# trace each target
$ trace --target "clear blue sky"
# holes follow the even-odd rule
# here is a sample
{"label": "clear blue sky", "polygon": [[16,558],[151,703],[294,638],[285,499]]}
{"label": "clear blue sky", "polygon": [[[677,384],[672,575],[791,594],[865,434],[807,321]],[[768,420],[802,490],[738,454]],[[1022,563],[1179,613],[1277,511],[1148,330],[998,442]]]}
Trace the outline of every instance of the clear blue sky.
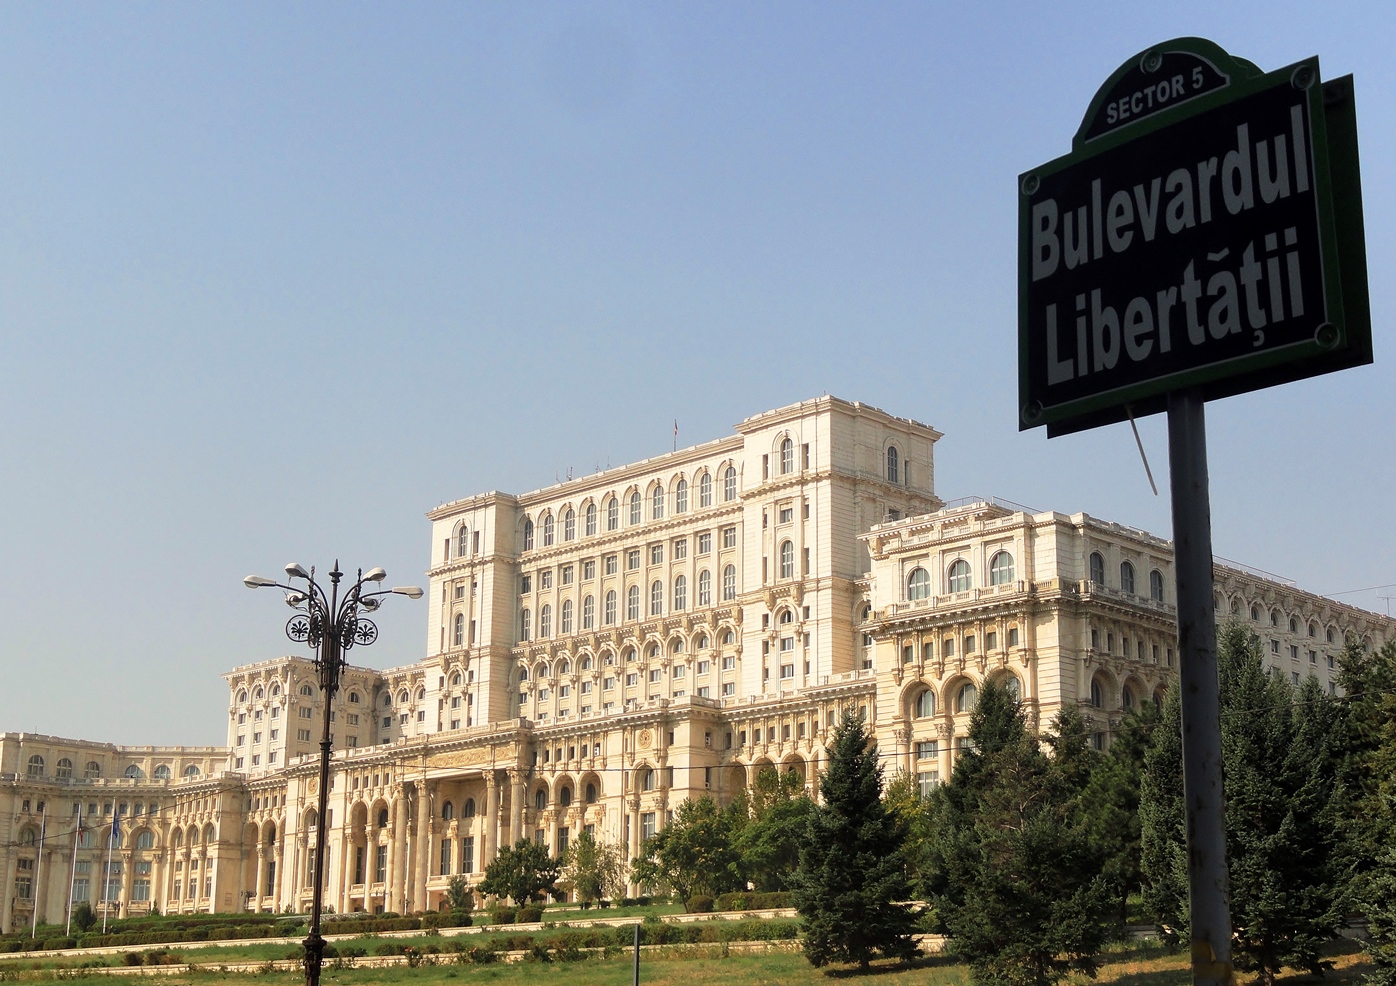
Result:
{"label": "clear blue sky", "polygon": [[[1141,425],[1163,498],[1152,497],[1127,425],[1056,440],[1015,429],[1015,176],[1064,152],[1096,87],[1127,57],[1171,36],[1201,34],[1269,70],[1318,53],[1326,76],[1356,74],[1377,365],[1209,406],[1215,550],[1325,593],[1395,582],[1392,319],[1396,311],[1396,7],[1389,3],[759,4],[5,4],[0,20],[0,727],[130,743],[225,742],[227,669],[289,652],[279,598],[240,586],[247,572],[276,573],[285,562],[386,566],[392,582],[424,582],[430,538],[425,509],[492,487],[518,492],[669,449],[674,418],[686,445],[723,435],[744,415],[827,392],[928,421],[943,431],[936,478],[943,497],[993,493],[1043,509],[1083,511],[1169,535],[1165,429],[1158,418]],[[355,656],[381,668],[425,655],[425,604],[398,599],[386,607],[379,644]],[[1381,590],[1344,599],[1382,610]]]}

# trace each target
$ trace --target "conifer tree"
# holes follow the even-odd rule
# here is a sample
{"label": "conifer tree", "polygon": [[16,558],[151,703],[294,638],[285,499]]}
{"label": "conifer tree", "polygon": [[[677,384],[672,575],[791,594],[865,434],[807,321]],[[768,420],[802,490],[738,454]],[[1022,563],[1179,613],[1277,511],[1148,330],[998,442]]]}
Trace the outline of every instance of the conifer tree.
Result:
{"label": "conifer tree", "polygon": [[807,958],[817,968],[832,962],[856,962],[866,970],[873,955],[908,959],[917,949],[912,937],[916,920],[905,902],[910,895],[902,855],[905,832],[895,816],[887,811],[881,798],[882,769],[861,715],[845,712],[833,736],[827,769],[821,776],[822,803],[812,809],[793,884],[793,900],[805,923],[803,945]]}
{"label": "conifer tree", "polygon": [[1049,757],[1028,730],[1019,706],[1004,690],[990,683],[982,689],[970,726],[970,747],[960,755],[949,784],[931,806],[934,817],[927,885],[953,950],[969,960],[975,983],[1011,986],[1050,986],[1076,971],[1095,974],[1095,956],[1111,931],[1112,891],[1102,872],[1103,858],[1090,839],[1082,798],[1094,762],[1079,715],[1070,709],[1056,719],[1046,740],[1054,753]]}
{"label": "conifer tree", "polygon": [[[1341,712],[1313,683],[1299,690],[1265,667],[1258,638],[1239,624],[1225,627],[1218,642],[1227,841],[1233,932],[1233,959],[1238,969],[1256,972],[1261,983],[1270,986],[1284,965],[1321,973],[1319,946],[1336,935],[1344,921],[1345,883],[1339,870],[1339,839],[1331,817],[1340,748],[1330,737],[1342,735]],[[1181,792],[1181,744],[1174,745],[1181,726],[1175,718],[1158,735],[1168,755],[1150,756],[1147,770],[1152,773],[1143,795],[1163,799],[1144,813],[1150,847],[1145,856],[1150,901],[1160,907],[1160,919],[1183,932],[1187,926],[1187,889]],[[1177,714],[1179,704],[1170,701],[1168,715]]]}

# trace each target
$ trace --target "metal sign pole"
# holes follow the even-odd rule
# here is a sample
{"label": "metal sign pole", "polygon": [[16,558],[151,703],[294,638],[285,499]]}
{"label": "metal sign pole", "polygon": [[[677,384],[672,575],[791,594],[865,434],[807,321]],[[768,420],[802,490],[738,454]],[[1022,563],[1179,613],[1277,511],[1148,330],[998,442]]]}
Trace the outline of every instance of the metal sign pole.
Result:
{"label": "metal sign pole", "polygon": [[1219,684],[1213,589],[1213,563],[1204,407],[1202,393],[1194,389],[1168,395],[1169,446],[1178,627],[1191,938],[1191,960],[1194,986],[1230,986],[1233,975],[1222,779]]}

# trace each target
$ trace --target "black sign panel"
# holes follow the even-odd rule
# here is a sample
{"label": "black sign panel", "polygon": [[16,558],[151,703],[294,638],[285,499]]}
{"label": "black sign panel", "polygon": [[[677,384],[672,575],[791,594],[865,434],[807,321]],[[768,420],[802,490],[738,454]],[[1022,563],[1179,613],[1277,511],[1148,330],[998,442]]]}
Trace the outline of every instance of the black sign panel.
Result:
{"label": "black sign panel", "polygon": [[[1162,409],[1169,390],[1201,385],[1210,398],[1370,360],[1370,328],[1365,323],[1365,270],[1359,279],[1363,301],[1355,335],[1345,315],[1323,99],[1315,60],[1237,84],[1230,80],[1252,66],[1233,61],[1226,72],[1191,52],[1146,53],[1103,87],[1077,137],[1078,152],[1022,176],[1020,191],[1020,426],[1048,425],[1050,435]],[[1156,109],[1140,95],[1152,85]]]}

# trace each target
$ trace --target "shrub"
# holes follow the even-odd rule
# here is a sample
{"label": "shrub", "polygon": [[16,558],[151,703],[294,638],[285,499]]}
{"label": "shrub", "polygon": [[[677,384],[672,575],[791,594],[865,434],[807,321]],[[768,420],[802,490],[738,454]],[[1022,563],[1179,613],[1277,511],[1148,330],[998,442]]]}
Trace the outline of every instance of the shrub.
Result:
{"label": "shrub", "polygon": [[374,946],[373,951],[375,955],[384,956],[393,956],[403,954],[403,945],[395,941],[383,941]]}
{"label": "shrub", "polygon": [[714,904],[714,900],[711,896],[703,895],[696,895],[689,898],[686,903],[685,908],[688,913],[708,913],[713,911]]}
{"label": "shrub", "polygon": [[123,958],[124,964],[128,966],[138,966],[142,965],[144,960],[140,953],[132,951],[124,953]]}
{"label": "shrub", "polygon": [[516,910],[505,907],[497,907],[491,913],[491,923],[496,924],[511,924],[515,923],[516,915]]}
{"label": "shrub", "polygon": [[43,943],[43,949],[47,950],[68,949],[76,947],[76,939],[69,937],[47,939]]}
{"label": "shrub", "polygon": [[516,923],[532,923],[541,921],[543,912],[542,908],[530,905],[518,909],[515,919]]}

